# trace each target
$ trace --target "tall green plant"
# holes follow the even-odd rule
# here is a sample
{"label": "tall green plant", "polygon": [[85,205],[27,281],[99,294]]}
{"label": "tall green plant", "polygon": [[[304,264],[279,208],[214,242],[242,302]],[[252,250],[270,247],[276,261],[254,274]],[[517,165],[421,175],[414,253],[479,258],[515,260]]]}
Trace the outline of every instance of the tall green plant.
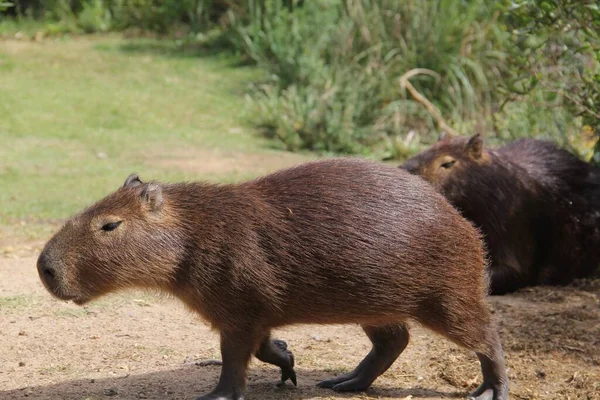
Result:
{"label": "tall green plant", "polygon": [[307,3],[290,14],[279,2],[265,0],[258,6],[251,6],[251,20],[245,25],[236,23],[236,44],[248,56],[271,72],[274,78],[269,88],[253,98],[259,119],[263,115],[265,125],[291,149],[304,148],[332,151],[353,152],[365,150],[386,142],[386,137],[407,133],[411,129],[422,126],[428,118],[423,109],[407,103],[413,100],[398,85],[398,77],[416,68],[428,68],[439,78],[415,77],[414,86],[457,123],[489,112],[495,99],[493,89],[502,76],[504,55],[500,46],[505,34],[496,28],[492,8],[482,1],[461,2],[446,0],[432,2],[379,0],[351,0]]}

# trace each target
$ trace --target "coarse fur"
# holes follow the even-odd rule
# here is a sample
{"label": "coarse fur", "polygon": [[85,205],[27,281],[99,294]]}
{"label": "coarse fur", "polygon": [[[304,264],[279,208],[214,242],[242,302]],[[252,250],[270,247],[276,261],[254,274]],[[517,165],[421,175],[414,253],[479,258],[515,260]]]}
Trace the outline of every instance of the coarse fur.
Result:
{"label": "coarse fur", "polygon": [[216,389],[200,400],[243,399],[247,363],[252,355],[282,368],[282,380],[296,380],[292,356],[284,342],[270,339],[270,331],[279,326],[303,323],[336,324],[359,323],[374,344],[371,352],[352,373],[319,384],[338,391],[364,390],[397,359],[408,343],[407,320],[412,319],[477,353],[482,365],[484,384],[472,395],[479,399],[507,400],[508,386],[500,342],[485,299],[487,288],[484,251],[478,231],[426,182],[401,170],[368,161],[342,158],[307,163],[241,184],[221,185],[198,183],[143,183],[135,174],[129,177],[122,188],[70,219],[46,245],[38,260],[39,275],[49,291],[59,298],[82,304],[104,294],[129,287],[156,288],[174,295],[211,324],[221,334],[222,374]]}
{"label": "coarse fur", "polygon": [[541,284],[567,284],[575,278],[584,277],[592,273],[600,263],[600,170],[594,167],[548,141],[525,139],[518,140],[497,149],[486,149],[479,134],[469,137],[446,138],[406,162],[403,168],[426,179],[483,232],[491,260],[491,290],[493,294],[502,294],[527,286]]}

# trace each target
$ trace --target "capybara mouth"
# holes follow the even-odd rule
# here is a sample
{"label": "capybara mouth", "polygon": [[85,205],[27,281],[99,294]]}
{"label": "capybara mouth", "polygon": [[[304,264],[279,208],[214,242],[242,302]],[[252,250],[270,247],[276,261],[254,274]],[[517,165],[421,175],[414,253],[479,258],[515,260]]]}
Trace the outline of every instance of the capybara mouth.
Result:
{"label": "capybara mouth", "polygon": [[54,292],[52,292],[53,295],[60,300],[68,301],[77,299],[76,298],[76,296],[72,295],[68,295],[60,293]]}
{"label": "capybara mouth", "polygon": [[83,305],[89,302],[91,300],[88,298],[79,297],[75,297],[71,299],[73,302],[75,304],[79,306]]}
{"label": "capybara mouth", "polygon": [[57,299],[64,301],[74,301],[79,297],[76,295],[63,292],[63,290],[59,288],[53,288],[55,289],[49,288],[47,287],[48,292],[52,294],[51,295]]}

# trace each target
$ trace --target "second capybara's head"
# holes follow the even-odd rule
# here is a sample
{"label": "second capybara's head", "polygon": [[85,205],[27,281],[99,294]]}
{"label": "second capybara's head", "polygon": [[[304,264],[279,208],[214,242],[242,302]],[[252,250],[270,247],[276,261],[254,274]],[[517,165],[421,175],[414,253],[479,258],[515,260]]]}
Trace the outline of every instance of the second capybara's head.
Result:
{"label": "second capybara's head", "polygon": [[164,288],[174,274],[182,249],[177,237],[176,219],[172,216],[167,203],[163,197],[161,186],[155,183],[144,183],[135,175],[130,175],[122,187],[70,219],[48,242],[38,258],[37,267],[40,278],[49,292],[59,299],[72,300],[78,304],[83,304],[103,294],[128,287]]}
{"label": "second capybara's head", "polygon": [[409,172],[420,176],[432,184],[437,190],[446,195],[450,195],[449,190],[463,179],[468,179],[469,174],[476,169],[482,166],[488,165],[490,161],[490,156],[483,146],[483,141],[480,135],[477,134],[471,137],[461,137],[443,138],[426,150],[407,160],[401,167]]}

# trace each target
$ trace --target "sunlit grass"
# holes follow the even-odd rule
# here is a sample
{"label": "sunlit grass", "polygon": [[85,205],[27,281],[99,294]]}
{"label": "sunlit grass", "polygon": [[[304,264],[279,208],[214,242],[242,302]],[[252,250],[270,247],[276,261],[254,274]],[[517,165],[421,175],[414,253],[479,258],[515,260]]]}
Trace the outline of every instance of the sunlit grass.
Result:
{"label": "sunlit grass", "polygon": [[119,186],[130,172],[139,172],[144,178],[167,180],[192,179],[232,180],[256,175],[252,167],[242,171],[204,174],[166,165],[163,161],[185,152],[187,157],[214,151],[231,151],[241,154],[269,152],[269,143],[257,135],[244,121],[244,96],[248,83],[261,74],[255,69],[236,65],[234,59],[227,56],[206,54],[200,48],[172,41],[126,40],[116,36],[48,39],[41,42],[12,40],[0,41],[0,210],[0,225],[11,226],[18,222],[61,219]]}

